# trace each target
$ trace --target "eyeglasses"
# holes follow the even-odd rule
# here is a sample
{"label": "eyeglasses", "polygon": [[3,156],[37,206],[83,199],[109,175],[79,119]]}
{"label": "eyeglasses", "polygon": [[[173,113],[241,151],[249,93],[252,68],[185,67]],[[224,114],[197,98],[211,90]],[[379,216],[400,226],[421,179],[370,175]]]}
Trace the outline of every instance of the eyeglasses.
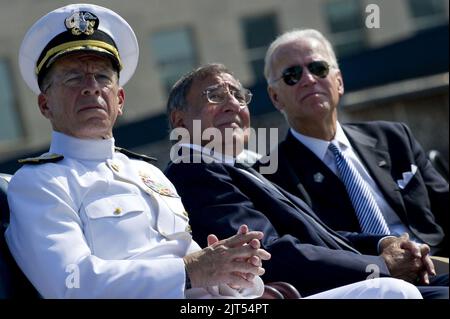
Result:
{"label": "eyeglasses", "polygon": [[50,82],[47,86],[44,91],[45,93],[55,82],[69,88],[77,88],[83,85],[88,77],[91,75],[100,86],[108,86],[114,83],[114,72],[106,70],[94,73],[85,73],[81,71],[76,70],[72,70],[62,74],[54,75],[54,81]]}
{"label": "eyeglasses", "polygon": [[[301,80],[303,73],[303,66],[297,65],[288,68],[284,70],[281,77],[271,82],[274,83],[282,79],[288,86],[293,86]],[[330,69],[330,65],[325,61],[313,61],[306,66],[310,73],[320,78],[325,78],[328,74]]]}
{"label": "eyeglasses", "polygon": [[219,85],[221,86],[215,86],[208,88],[202,92],[202,95],[206,95],[208,102],[215,104],[222,104],[226,102],[229,96],[229,94],[233,96],[238,102],[241,107],[247,106],[251,101],[252,97],[252,93],[247,89],[243,88],[237,89],[227,86]]}

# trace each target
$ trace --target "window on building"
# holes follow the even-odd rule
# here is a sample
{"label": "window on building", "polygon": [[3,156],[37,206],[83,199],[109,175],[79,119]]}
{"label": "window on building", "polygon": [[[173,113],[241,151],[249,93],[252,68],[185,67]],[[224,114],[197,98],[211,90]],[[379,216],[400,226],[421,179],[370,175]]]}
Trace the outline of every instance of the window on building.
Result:
{"label": "window on building", "polygon": [[408,0],[409,8],[411,15],[414,20],[415,27],[419,29],[431,27],[442,23],[447,20],[445,0]]}
{"label": "window on building", "polygon": [[155,55],[158,70],[164,87],[167,93],[168,93],[173,85],[181,76],[194,68],[198,63],[195,49],[193,43],[193,38],[191,29],[187,27],[182,28],[162,31],[155,33],[151,36],[151,48]]}
{"label": "window on building", "polygon": [[264,79],[264,58],[268,47],[278,34],[277,20],[275,14],[266,14],[258,16],[245,17],[241,20],[241,24],[244,36],[247,58],[254,75],[255,81],[262,80]]}
{"label": "window on building", "polygon": [[6,60],[0,59],[0,144],[7,142],[11,142],[21,137],[22,133],[21,127],[15,105],[14,95],[10,69],[8,64]]}
{"label": "window on building", "polygon": [[367,46],[366,39],[364,21],[364,11],[359,0],[331,0],[325,3],[325,10],[326,20],[328,23],[330,35],[330,39],[333,44],[337,55],[340,57],[361,51]]}

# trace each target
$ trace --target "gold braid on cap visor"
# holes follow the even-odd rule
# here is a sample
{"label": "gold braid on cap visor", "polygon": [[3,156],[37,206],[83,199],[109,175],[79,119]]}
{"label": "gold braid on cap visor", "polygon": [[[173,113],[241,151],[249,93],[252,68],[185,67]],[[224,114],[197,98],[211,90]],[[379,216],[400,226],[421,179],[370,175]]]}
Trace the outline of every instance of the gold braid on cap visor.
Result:
{"label": "gold braid on cap visor", "polygon": [[47,62],[52,62],[51,59],[63,53],[84,49],[88,49],[105,53],[107,53],[115,57],[119,63],[120,69],[124,68],[123,67],[122,62],[120,58],[119,53],[114,46],[109,44],[102,41],[94,40],[81,40],[77,41],[74,41],[61,44],[49,50],[36,68],[36,74],[40,74],[39,73]]}

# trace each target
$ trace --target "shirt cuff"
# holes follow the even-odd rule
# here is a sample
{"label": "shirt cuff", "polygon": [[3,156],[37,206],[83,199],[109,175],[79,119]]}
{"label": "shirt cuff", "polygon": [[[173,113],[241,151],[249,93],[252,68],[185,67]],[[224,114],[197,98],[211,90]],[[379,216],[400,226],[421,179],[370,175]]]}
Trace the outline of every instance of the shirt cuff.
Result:
{"label": "shirt cuff", "polygon": [[381,243],[384,239],[389,238],[397,238],[397,236],[384,236],[386,237],[382,237],[378,242],[377,246],[377,250],[378,254],[381,254]]}

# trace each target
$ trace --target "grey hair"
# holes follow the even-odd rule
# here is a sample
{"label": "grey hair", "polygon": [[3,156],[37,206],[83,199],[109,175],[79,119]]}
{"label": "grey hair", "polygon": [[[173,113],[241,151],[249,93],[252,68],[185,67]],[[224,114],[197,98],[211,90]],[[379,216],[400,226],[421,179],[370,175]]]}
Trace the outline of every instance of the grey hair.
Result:
{"label": "grey hair", "polygon": [[173,86],[170,91],[166,108],[167,115],[169,119],[170,128],[174,128],[173,123],[172,124],[170,118],[171,113],[175,110],[183,110],[188,107],[187,96],[191,87],[195,80],[199,79],[201,80],[205,79],[210,76],[220,75],[225,73],[233,76],[233,73],[226,68],[223,64],[217,63],[211,63],[199,67],[182,76]]}
{"label": "grey hair", "polygon": [[329,55],[331,67],[338,68],[338,64],[337,60],[336,55],[331,44],[325,37],[322,33],[314,29],[294,29],[284,33],[279,36],[272,42],[267,51],[265,57],[264,74],[268,84],[273,76],[272,72],[273,56],[276,50],[281,46],[288,43],[308,38],[317,40],[322,43],[328,54]]}

